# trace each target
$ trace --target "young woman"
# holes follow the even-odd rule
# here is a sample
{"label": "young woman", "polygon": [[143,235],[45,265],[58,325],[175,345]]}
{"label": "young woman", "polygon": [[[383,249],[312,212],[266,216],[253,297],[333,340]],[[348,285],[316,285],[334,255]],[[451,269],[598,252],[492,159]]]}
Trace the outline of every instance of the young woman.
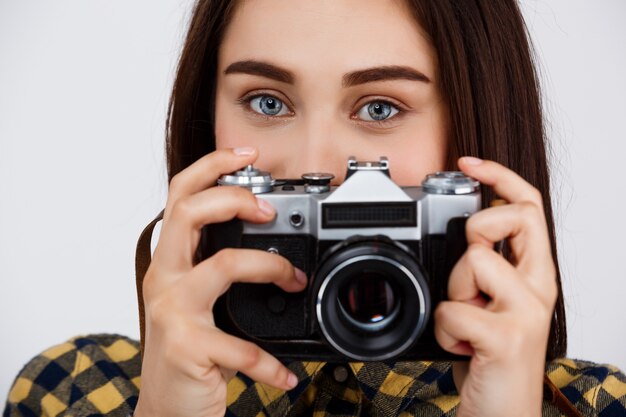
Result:
{"label": "young woman", "polygon": [[[146,319],[142,362],[135,343],[124,338],[98,336],[79,338],[47,351],[25,368],[10,394],[6,415],[34,414],[167,416],[268,415],[444,415],[483,416],[555,414],[573,405],[585,415],[626,413],[626,378],[616,368],[563,359],[566,352],[565,318],[556,253],[539,93],[524,25],[516,1],[337,1],[329,2],[256,0],[252,1],[200,0],[195,8],[172,95],[168,124],[167,147],[170,188],[159,241],[143,284],[140,302]],[[214,186],[218,177],[252,163],[279,178],[293,178],[310,171],[332,172],[338,185],[343,179],[347,157],[354,154],[363,161],[388,156],[393,180],[400,185],[417,185],[428,172],[458,169],[484,183],[484,206],[497,195],[509,204],[487,208],[470,217],[466,230],[469,246],[451,273],[447,300],[438,306],[433,317],[437,341],[446,351],[472,356],[469,362],[442,363],[420,362],[329,364],[294,362],[286,365],[253,344],[224,333],[213,324],[212,304],[233,282],[272,283],[289,292],[304,291],[309,277],[281,257],[260,251],[236,249],[221,251],[198,263],[196,257],[202,226],[236,218],[265,224],[275,218],[275,209],[243,188]],[[550,403],[544,394],[544,377],[556,384],[564,395]],[[492,250],[494,242],[509,239],[504,258]]]}

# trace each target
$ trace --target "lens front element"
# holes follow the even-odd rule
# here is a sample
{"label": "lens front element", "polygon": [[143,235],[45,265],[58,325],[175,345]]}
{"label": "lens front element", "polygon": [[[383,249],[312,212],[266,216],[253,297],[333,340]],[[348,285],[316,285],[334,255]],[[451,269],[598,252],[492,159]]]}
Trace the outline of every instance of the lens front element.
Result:
{"label": "lens front element", "polygon": [[389,277],[373,269],[365,270],[346,279],[345,283],[339,290],[339,300],[340,314],[356,329],[366,332],[373,332],[381,330],[394,320],[400,309],[400,300]]}

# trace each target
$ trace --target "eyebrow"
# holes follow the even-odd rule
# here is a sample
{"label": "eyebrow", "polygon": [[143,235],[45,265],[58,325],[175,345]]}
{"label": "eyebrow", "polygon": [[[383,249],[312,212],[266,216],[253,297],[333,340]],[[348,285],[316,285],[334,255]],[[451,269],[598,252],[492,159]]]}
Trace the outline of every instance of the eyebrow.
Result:
{"label": "eyebrow", "polygon": [[349,87],[370,82],[402,79],[414,81],[418,81],[426,83],[430,83],[430,79],[426,75],[419,71],[410,67],[404,66],[381,66],[352,72],[348,73],[343,76],[342,85],[344,87]]}
{"label": "eyebrow", "polygon": [[292,84],[294,83],[294,77],[293,73],[289,71],[268,63],[254,60],[248,60],[242,61],[235,62],[229,65],[223,73],[226,74],[240,73],[265,77],[281,82]]}
{"label": "eyebrow", "polygon": [[[413,68],[405,66],[381,66],[359,70],[347,73],[342,77],[342,87],[350,87],[371,82],[402,79],[430,83],[430,79],[423,73]],[[291,71],[285,69],[269,63],[255,60],[246,60],[232,63],[225,69],[224,74],[234,74],[236,73],[260,76],[281,82],[290,84],[294,84],[295,76]]]}

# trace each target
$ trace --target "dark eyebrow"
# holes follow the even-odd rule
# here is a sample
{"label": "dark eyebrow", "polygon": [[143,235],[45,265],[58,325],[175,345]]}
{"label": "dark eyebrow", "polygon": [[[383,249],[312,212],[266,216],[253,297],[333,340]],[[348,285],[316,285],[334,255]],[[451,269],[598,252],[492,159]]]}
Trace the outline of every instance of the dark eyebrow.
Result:
{"label": "dark eyebrow", "polygon": [[277,81],[292,84],[294,83],[294,75],[289,71],[268,63],[251,60],[247,60],[245,61],[241,61],[235,62],[229,65],[224,72],[224,74],[241,73],[266,77]]}
{"label": "dark eyebrow", "polygon": [[[345,74],[342,78],[342,87],[349,87],[370,82],[403,79],[429,83],[430,79],[421,72],[410,67],[402,66],[384,66],[355,71]],[[292,72],[269,63],[251,60],[233,62],[225,69],[224,74],[240,73],[265,77],[284,83],[293,84],[295,78]]]}
{"label": "dark eyebrow", "polygon": [[403,79],[428,83],[431,82],[429,78],[421,72],[410,67],[402,66],[384,66],[355,71],[345,74],[342,81],[342,86],[349,87],[370,82]]}

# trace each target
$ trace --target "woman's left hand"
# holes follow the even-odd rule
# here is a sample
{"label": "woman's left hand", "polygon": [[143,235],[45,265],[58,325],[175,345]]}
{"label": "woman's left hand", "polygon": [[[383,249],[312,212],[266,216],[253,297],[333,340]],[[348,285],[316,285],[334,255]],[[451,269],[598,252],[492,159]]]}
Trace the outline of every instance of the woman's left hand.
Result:
{"label": "woman's left hand", "polygon": [[[435,333],[437,341],[446,351],[472,356],[470,362],[453,362],[453,375],[460,397],[458,417],[523,416],[541,416],[544,366],[551,321],[558,293],[556,274],[540,192],[515,173],[495,162],[466,157],[459,160],[459,167],[466,174],[493,188],[498,195],[510,204],[484,209],[471,216],[466,225],[468,248],[451,273],[448,288],[449,301],[441,302],[435,310]],[[508,238],[515,260],[512,264],[493,249],[495,243]],[[491,297],[488,302],[481,296],[481,292]]]}

